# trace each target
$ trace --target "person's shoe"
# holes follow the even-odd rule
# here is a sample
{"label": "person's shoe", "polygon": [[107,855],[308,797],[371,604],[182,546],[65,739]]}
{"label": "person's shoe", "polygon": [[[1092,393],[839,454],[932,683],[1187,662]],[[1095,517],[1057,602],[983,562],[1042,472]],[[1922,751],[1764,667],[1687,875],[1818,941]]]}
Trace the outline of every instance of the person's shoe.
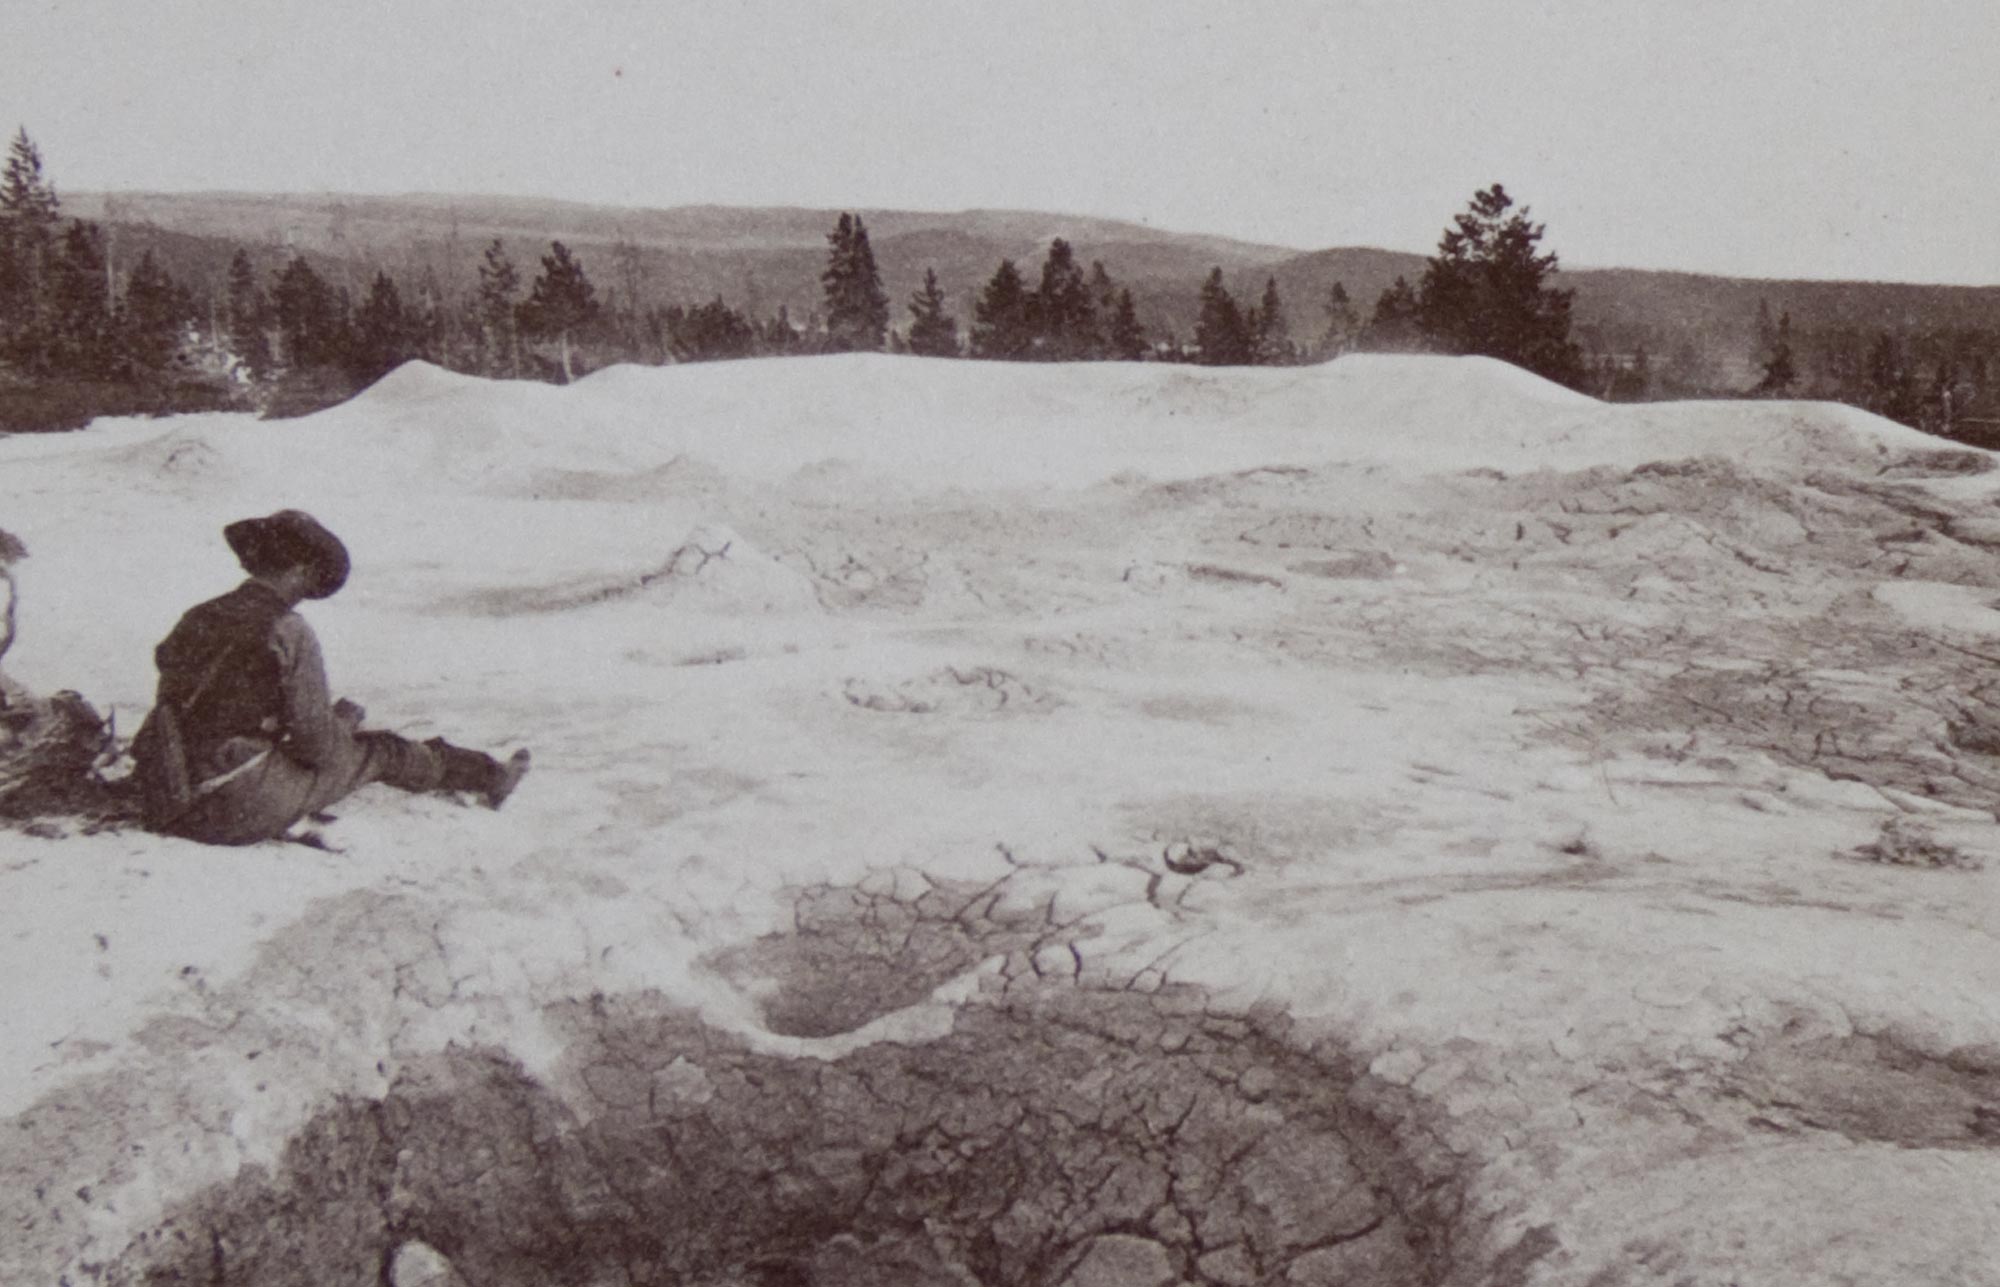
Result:
{"label": "person's shoe", "polygon": [[508,760],[498,765],[497,770],[491,782],[482,793],[483,802],[490,809],[499,809],[527,772],[531,763],[531,756],[528,748],[520,748]]}

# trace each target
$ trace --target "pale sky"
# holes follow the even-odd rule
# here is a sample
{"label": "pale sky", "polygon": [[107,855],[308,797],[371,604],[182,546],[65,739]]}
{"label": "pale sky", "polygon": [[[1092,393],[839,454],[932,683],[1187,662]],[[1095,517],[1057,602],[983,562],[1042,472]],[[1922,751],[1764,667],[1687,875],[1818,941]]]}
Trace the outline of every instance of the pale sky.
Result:
{"label": "pale sky", "polygon": [[702,203],[934,209],[1008,207],[1103,215],[1302,248],[1360,244],[1424,252],[1476,189],[1498,180],[1531,207],[1566,264],[2000,285],[2000,2],[1985,0],[1072,0],[744,0],[0,0],[7,72],[0,80],[0,126],[26,125],[59,189],[472,192],[655,206]]}

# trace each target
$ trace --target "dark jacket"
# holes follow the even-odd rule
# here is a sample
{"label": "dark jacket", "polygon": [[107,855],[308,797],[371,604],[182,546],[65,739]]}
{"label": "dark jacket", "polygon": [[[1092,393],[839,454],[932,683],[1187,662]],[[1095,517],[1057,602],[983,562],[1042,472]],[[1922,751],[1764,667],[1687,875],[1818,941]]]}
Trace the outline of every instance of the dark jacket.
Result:
{"label": "dark jacket", "polygon": [[178,713],[190,769],[198,780],[240,764],[247,743],[278,747],[288,757],[309,768],[326,762],[338,732],[317,642],[307,624],[272,589],[252,579],[232,591],[189,610],[154,651],[160,677],[156,704],[171,704]]}
{"label": "dark jacket", "polygon": [[157,704],[173,703],[195,803],[162,826],[175,834],[216,843],[239,844],[280,835],[301,818],[348,793],[363,781],[383,779],[395,766],[380,760],[402,742],[390,736],[374,757],[334,712],[318,642],[309,626],[269,587],[254,580],[188,611],[154,653],[160,673]]}

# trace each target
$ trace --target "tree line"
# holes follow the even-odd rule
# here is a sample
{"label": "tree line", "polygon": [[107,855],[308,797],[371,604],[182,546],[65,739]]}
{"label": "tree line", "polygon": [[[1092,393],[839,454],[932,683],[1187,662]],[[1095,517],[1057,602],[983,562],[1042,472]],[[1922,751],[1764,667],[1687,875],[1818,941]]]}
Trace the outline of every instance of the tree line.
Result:
{"label": "tree line", "polygon": [[[175,280],[146,252],[134,263],[117,263],[104,230],[64,216],[38,150],[23,129],[14,135],[0,183],[0,429],[32,426],[9,414],[9,396],[36,390],[25,419],[49,418],[47,393],[86,391],[71,420],[94,412],[253,404],[284,414],[336,401],[412,358],[475,375],[565,381],[612,362],[670,363],[813,353],[884,351],[924,356],[1019,361],[1169,361],[1221,366],[1310,364],[1355,351],[1485,354],[1614,401],[1718,392],[1714,381],[1684,377],[1679,355],[1600,351],[1589,361],[1572,335],[1572,293],[1552,286],[1559,259],[1543,247],[1545,229],[1498,184],[1478,192],[1448,226],[1415,282],[1399,277],[1363,312],[1340,282],[1298,316],[1269,276],[1259,296],[1239,302],[1218,265],[1197,285],[1199,312],[1191,335],[1149,334],[1128,288],[1098,259],[1085,266],[1067,239],[1053,238],[1038,268],[1004,257],[959,318],[932,268],[900,308],[887,297],[863,218],[843,212],[827,235],[818,306],[799,319],[783,306],[761,318],[718,297],[696,304],[652,305],[639,249],[621,242],[596,264],[610,288],[601,291],[577,251],[557,240],[533,263],[518,266],[498,238],[483,249],[474,288],[452,299],[428,270],[414,281],[378,269],[357,298],[301,252],[261,275],[246,250],[236,250],[223,281],[201,290]],[[1947,434],[1978,423],[2000,380],[2000,336],[1969,330],[1898,333],[1822,328],[1795,333],[1789,315],[1759,315],[1756,355],[1739,395],[1833,398]]]}
{"label": "tree line", "polygon": [[933,268],[896,317],[861,216],[843,213],[828,235],[820,308],[797,320],[784,307],[761,319],[716,298],[694,305],[646,306],[644,266],[633,246],[612,249],[614,289],[602,294],[575,250],[554,240],[530,276],[497,238],[483,250],[474,291],[452,301],[428,273],[415,284],[379,269],[356,299],[300,252],[261,277],[246,250],[236,251],[222,283],[202,292],[172,279],[148,253],[130,266],[113,263],[102,228],[64,217],[36,146],[22,129],[13,139],[0,189],[0,379],[17,385],[110,383],[132,389],[199,385],[204,376],[263,402],[335,400],[412,358],[487,376],[567,381],[608,362],[681,362],[820,352],[891,351],[925,356],[1027,361],[1156,360],[1222,365],[1277,365],[1322,360],[1356,348],[1492,352],[1562,377],[1568,300],[1542,286],[1555,257],[1530,254],[1542,232],[1521,218],[1502,220],[1509,203],[1497,186],[1449,234],[1418,288],[1399,281],[1364,321],[1339,284],[1321,305],[1322,318],[1296,330],[1273,277],[1255,304],[1238,305],[1217,267],[1199,287],[1200,318],[1191,337],[1148,336],[1132,297],[1100,259],[1085,267],[1065,238],[1053,239],[1033,281],[1015,260],[1003,259],[979,292],[968,320],[954,316]]}
{"label": "tree line", "polygon": [[165,371],[173,361],[195,309],[193,295],[169,277],[148,253],[121,278],[113,270],[102,231],[93,224],[62,220],[57,194],[43,173],[40,153],[22,130],[13,138],[0,182],[0,364],[22,377],[94,380],[149,377]]}
{"label": "tree line", "polygon": [[1760,299],[1756,317],[1753,363],[1759,378],[1749,392],[1756,396],[1841,401],[1931,432],[1994,445],[2000,437],[2000,331],[1975,326],[1918,326],[1899,331],[1837,324],[1795,328],[1789,311],[1780,311],[1774,320],[1768,302]]}

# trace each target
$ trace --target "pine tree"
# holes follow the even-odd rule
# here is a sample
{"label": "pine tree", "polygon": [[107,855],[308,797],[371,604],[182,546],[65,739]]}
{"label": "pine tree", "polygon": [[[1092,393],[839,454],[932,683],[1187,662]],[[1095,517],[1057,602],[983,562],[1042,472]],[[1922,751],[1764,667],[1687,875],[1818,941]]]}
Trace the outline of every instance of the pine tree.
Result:
{"label": "pine tree", "polygon": [[1269,277],[1261,302],[1255,313],[1256,324],[1253,330],[1253,359],[1260,365],[1288,365],[1295,360],[1296,352],[1290,338],[1289,324],[1274,277]]}
{"label": "pine tree", "polygon": [[1797,380],[1797,371],[1791,344],[1791,325],[1788,311],[1783,311],[1772,335],[1769,355],[1763,364],[1763,376],[1757,391],[1772,395],[1781,395],[1790,389]]}
{"label": "pine tree", "polygon": [[1137,319],[1133,298],[1129,289],[1120,289],[1110,311],[1107,340],[1110,356],[1116,360],[1135,361],[1144,357],[1147,351],[1144,331]]}
{"label": "pine tree", "polygon": [[574,379],[573,350],[576,333],[596,318],[599,310],[595,292],[582,267],[562,242],[554,241],[549,255],[541,257],[542,271],[533,284],[528,298],[519,308],[520,325],[525,335],[558,341],[561,367],[565,384]]}
{"label": "pine tree", "polygon": [[59,252],[59,204],[53,188],[43,176],[41,154],[22,128],[13,138],[4,172],[0,174],[0,358],[10,359],[30,371],[46,371],[52,356],[50,281]]}
{"label": "pine tree", "polygon": [[971,337],[971,354],[978,358],[1020,360],[1028,356],[1035,338],[1030,306],[1030,296],[1020,272],[1011,259],[1004,259],[985,287],[974,309],[975,322]]}
{"label": "pine tree", "polygon": [[1469,207],[1441,237],[1437,254],[1429,259],[1419,293],[1419,324],[1432,341],[1447,352],[1492,356],[1562,383],[1575,385],[1583,381],[1581,352],[1569,338],[1572,292],[1549,287],[1546,280],[1559,267],[1556,254],[1538,252],[1545,228],[1530,221],[1526,207],[1510,215],[1514,202],[1499,183],[1474,195]]}
{"label": "pine tree", "polygon": [[1393,284],[1379,295],[1370,319],[1360,338],[1370,350],[1385,352],[1405,352],[1425,349],[1427,345],[1420,318],[1420,302],[1416,291],[1404,277],[1398,276]]}
{"label": "pine tree", "polygon": [[797,352],[801,346],[801,336],[790,318],[788,306],[781,302],[778,309],[762,329],[762,344],[765,350],[774,355],[784,355]]}
{"label": "pine tree", "polygon": [[188,301],[171,277],[160,268],[150,251],[145,252],[127,280],[119,316],[120,347],[125,365],[135,376],[155,376],[166,370],[181,346],[188,315]]}
{"label": "pine tree", "polygon": [[486,250],[478,272],[477,316],[484,354],[486,375],[516,377],[519,373],[519,332],[517,322],[517,297],[520,285],[518,272],[507,255],[502,241],[496,237]]}
{"label": "pine tree", "polygon": [[52,373],[87,378],[99,378],[113,374],[118,353],[114,313],[106,292],[106,271],[102,234],[94,225],[74,220],[63,237],[52,267],[48,289],[50,335],[45,369]]}
{"label": "pine tree", "polygon": [[39,240],[45,243],[54,242],[60,219],[60,206],[54,187],[44,178],[40,151],[21,127],[11,142],[4,175],[0,175],[0,222],[6,226],[8,236],[17,242]]}
{"label": "pine tree", "polygon": [[1042,269],[1041,282],[1029,307],[1035,330],[1034,355],[1042,360],[1061,361],[1081,360],[1099,356],[1100,344],[1092,295],[1070,245],[1062,237],[1052,240]]}
{"label": "pine tree", "polygon": [[914,355],[936,357],[957,357],[959,350],[956,319],[945,312],[946,298],[938,283],[934,269],[926,269],[923,288],[913,297],[907,306],[912,318],[908,339],[908,349]]}
{"label": "pine tree", "polygon": [[247,253],[239,249],[231,262],[228,279],[228,342],[231,350],[252,380],[262,380],[270,374],[273,365],[269,334],[269,306],[259,286]]}
{"label": "pine tree", "polygon": [[1329,360],[1345,353],[1354,345],[1361,331],[1361,323],[1343,283],[1334,282],[1323,308],[1327,321],[1314,348],[1314,354],[1320,360]]}
{"label": "pine tree", "polygon": [[827,346],[830,351],[881,351],[888,327],[890,309],[864,223],[859,216],[843,212],[828,238],[827,264],[821,275],[826,316]]}
{"label": "pine tree", "polygon": [[1868,409],[1904,424],[1915,425],[1919,417],[1916,371],[1903,346],[1891,333],[1880,332],[1869,351],[1866,364]]}
{"label": "pine tree", "polygon": [[1195,335],[1200,363],[1206,365],[1247,365],[1254,360],[1254,338],[1241,311],[1224,284],[1221,269],[1216,266],[1202,287],[1200,313]]}
{"label": "pine tree", "polygon": [[281,272],[271,292],[271,305],[287,370],[298,371],[339,364],[347,347],[345,303],[300,255],[295,255]]}
{"label": "pine tree", "polygon": [[378,271],[367,295],[354,317],[348,358],[350,371],[363,382],[377,380],[413,355],[414,340],[411,316],[402,299],[400,290],[386,272]]}
{"label": "pine tree", "polygon": [[1108,319],[1113,315],[1117,306],[1118,289],[1101,260],[1092,260],[1088,289],[1096,311],[1100,317]]}
{"label": "pine tree", "polygon": [[853,278],[857,320],[856,332],[860,347],[872,350],[880,350],[888,329],[890,316],[890,301],[882,285],[879,271],[865,226],[857,214],[854,226],[854,269]]}

